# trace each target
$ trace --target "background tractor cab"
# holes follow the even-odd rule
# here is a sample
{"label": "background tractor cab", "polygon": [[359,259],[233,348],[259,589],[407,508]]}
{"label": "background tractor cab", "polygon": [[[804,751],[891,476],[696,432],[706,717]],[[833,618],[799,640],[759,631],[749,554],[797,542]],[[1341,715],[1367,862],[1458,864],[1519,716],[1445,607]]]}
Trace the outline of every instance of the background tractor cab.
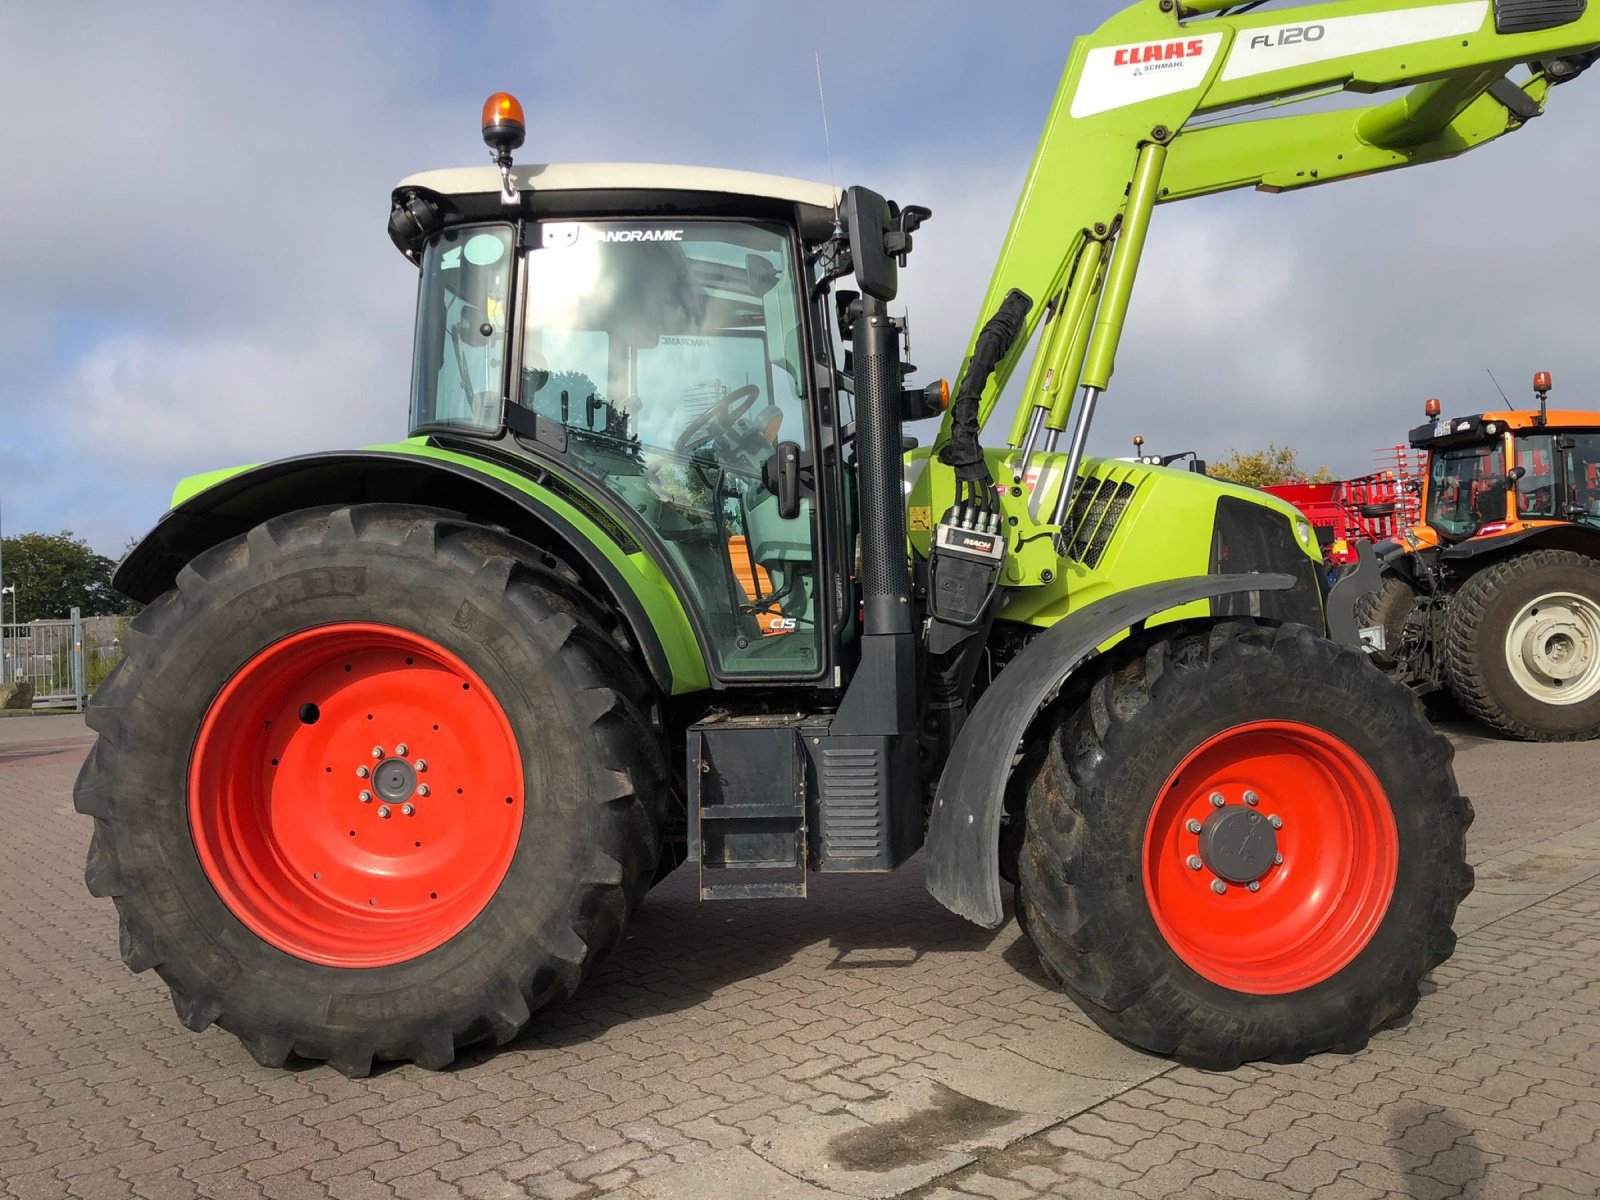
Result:
{"label": "background tractor cab", "polygon": [[1600,411],[1550,410],[1551,375],[1541,370],[1533,379],[1538,408],[1445,417],[1438,399],[1426,401],[1426,422],[1410,431],[1410,445],[1424,453],[1421,521],[1395,539],[1364,547],[1358,569],[1337,585],[1327,604],[1330,628],[1338,638],[1365,643],[1376,662],[1421,692],[1448,689],[1485,722],[1513,736],[1546,740],[1600,735]]}
{"label": "background tractor cab", "polygon": [[1427,403],[1428,422],[1410,431],[1410,445],[1425,452],[1422,521],[1403,535],[1409,547],[1459,548],[1470,542],[1473,554],[1486,552],[1497,539],[1520,539],[1538,530],[1578,521],[1600,527],[1600,412],[1547,409],[1552,380],[1548,371],[1534,376],[1538,410],[1488,412],[1460,417],[1442,417],[1437,399]]}

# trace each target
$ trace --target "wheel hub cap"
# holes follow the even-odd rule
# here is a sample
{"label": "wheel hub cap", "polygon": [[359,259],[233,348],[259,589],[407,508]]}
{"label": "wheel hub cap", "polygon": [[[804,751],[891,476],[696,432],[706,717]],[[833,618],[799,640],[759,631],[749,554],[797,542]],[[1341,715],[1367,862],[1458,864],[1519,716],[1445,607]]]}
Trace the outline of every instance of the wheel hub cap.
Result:
{"label": "wheel hub cap", "polygon": [[416,771],[411,764],[402,759],[391,758],[381,761],[373,773],[374,789],[383,800],[392,803],[400,803],[410,799],[415,793],[417,785]]}
{"label": "wheel hub cap", "polygon": [[1199,854],[1203,864],[1222,879],[1234,884],[1247,884],[1263,877],[1273,865],[1278,854],[1278,843],[1276,833],[1265,817],[1255,809],[1239,805],[1228,805],[1215,811],[1204,821],[1199,837]]}

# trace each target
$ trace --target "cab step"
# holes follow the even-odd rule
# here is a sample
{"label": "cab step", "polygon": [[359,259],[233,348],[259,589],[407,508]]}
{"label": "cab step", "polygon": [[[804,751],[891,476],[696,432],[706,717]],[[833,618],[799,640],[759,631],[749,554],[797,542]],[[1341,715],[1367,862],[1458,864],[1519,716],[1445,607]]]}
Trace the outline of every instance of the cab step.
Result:
{"label": "cab step", "polygon": [[693,726],[689,732],[689,859],[699,864],[701,900],[744,900],[768,898],[804,898],[807,894],[807,756],[801,736],[801,717],[763,715],[755,717],[717,717]]}

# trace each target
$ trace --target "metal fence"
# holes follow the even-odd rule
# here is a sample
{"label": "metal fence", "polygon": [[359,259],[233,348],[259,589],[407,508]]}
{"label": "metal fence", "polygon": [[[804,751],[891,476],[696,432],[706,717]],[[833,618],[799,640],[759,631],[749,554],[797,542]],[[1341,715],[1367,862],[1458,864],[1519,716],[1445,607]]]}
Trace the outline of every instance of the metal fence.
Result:
{"label": "metal fence", "polygon": [[73,609],[70,619],[36,621],[26,624],[0,624],[0,670],[6,683],[27,681],[33,684],[33,706],[37,708],[69,707],[82,712],[89,689],[89,673],[82,617],[78,609]]}

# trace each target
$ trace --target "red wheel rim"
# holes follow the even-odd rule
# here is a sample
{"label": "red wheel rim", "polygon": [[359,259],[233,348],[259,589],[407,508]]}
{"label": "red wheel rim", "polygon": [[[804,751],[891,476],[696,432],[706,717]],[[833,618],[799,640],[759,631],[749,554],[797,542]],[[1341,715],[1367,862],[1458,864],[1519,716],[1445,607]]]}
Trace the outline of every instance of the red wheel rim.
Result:
{"label": "red wheel rim", "polygon": [[510,723],[483,681],[456,656],[423,636],[379,624],[336,624],[294,634],[260,651],[232,677],[205,713],[190,764],[188,812],[199,861],[219,896],[239,920],[272,946],[303,959],[336,967],[376,967],[412,959],[447,942],[479,915],[501,884],[517,844],[523,816],[523,768]]}
{"label": "red wheel rim", "polygon": [[[1367,763],[1344,741],[1301,722],[1248,723],[1215,735],[1190,754],[1166,781],[1151,813],[1144,837],[1144,885],[1153,917],[1169,945],[1188,966],[1213,983],[1244,993],[1281,994],[1306,989],[1331,977],[1353,960],[1370,941],[1386,913],[1394,890],[1399,856],[1398,834],[1385,791]],[[1282,822],[1273,832],[1277,856],[1254,881],[1258,888],[1221,879],[1211,860],[1203,859],[1199,833],[1216,814],[1250,812]]]}

